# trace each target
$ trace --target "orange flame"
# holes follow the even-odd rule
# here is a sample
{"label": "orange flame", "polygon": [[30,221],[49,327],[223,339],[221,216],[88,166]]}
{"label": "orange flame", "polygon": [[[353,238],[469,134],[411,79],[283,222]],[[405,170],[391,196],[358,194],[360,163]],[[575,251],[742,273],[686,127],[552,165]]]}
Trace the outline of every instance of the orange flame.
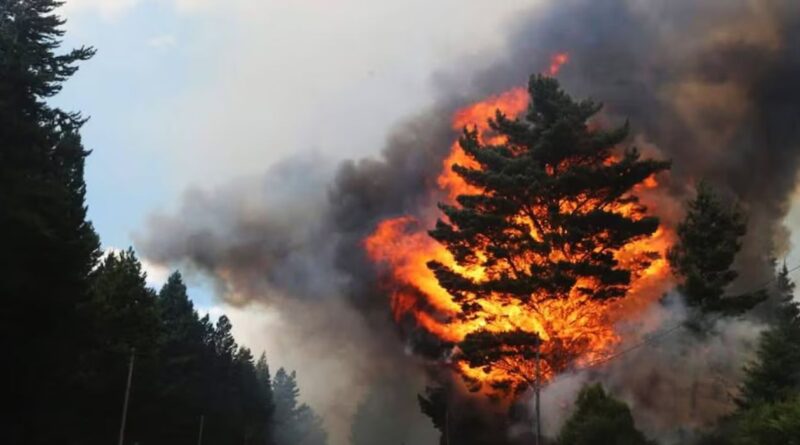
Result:
{"label": "orange flame", "polygon": [[[396,321],[410,319],[420,328],[446,342],[459,343],[470,333],[480,330],[495,332],[509,332],[515,330],[534,332],[543,340],[542,355],[548,357],[569,357],[570,364],[589,364],[610,354],[622,339],[614,327],[617,322],[641,310],[664,292],[668,283],[669,270],[664,255],[674,237],[672,231],[662,227],[651,237],[631,243],[617,253],[617,260],[635,273],[626,299],[602,302],[589,299],[577,291],[577,287],[593,285],[586,281],[579,282],[567,298],[524,303],[501,295],[493,295],[475,301],[482,307],[477,316],[464,317],[461,308],[441,286],[426,264],[433,259],[477,281],[486,278],[487,271],[478,266],[464,267],[456,263],[447,249],[428,236],[426,229],[433,226],[434,220],[404,216],[379,222],[376,231],[365,239],[364,246],[373,261],[387,266],[392,283],[391,305]],[[487,121],[500,111],[510,118],[517,117],[527,109],[529,98],[525,88],[516,88],[463,108],[454,114],[452,124],[454,129],[476,128],[483,143],[498,144],[504,142],[500,136],[492,133]],[[457,195],[480,193],[452,171],[452,165],[475,166],[474,161],[465,154],[456,141],[444,162],[436,184],[448,203],[454,203]],[[469,380],[485,383],[484,388],[491,388],[491,383],[515,378],[502,368],[473,368],[460,361],[452,366]],[[546,381],[568,364],[552,359],[543,361],[541,372]],[[635,189],[646,205],[648,195],[658,188],[657,178],[649,178]],[[566,54],[555,56],[550,72],[556,71],[567,59]],[[630,215],[638,212],[630,204],[615,210]],[[642,256],[654,251],[658,257],[642,264]],[[520,368],[531,364],[517,363]]]}

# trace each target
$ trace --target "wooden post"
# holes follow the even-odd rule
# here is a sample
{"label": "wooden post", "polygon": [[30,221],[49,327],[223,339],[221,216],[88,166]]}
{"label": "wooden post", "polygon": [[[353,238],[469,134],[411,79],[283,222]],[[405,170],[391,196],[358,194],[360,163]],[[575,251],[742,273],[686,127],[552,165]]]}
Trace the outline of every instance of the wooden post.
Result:
{"label": "wooden post", "polygon": [[535,433],[536,437],[536,445],[542,445],[541,421],[540,398],[540,389],[541,385],[540,374],[540,343],[538,343],[536,348],[535,371],[535,407],[536,429]]}
{"label": "wooden post", "polygon": [[198,437],[198,445],[202,445],[202,440],[204,424],[204,415],[201,415],[200,418],[199,430]]}
{"label": "wooden post", "polygon": [[132,377],[134,365],[135,353],[135,348],[131,348],[131,353],[125,393],[120,431],[118,445],[124,445],[124,438],[127,416],[131,385],[132,383]]}

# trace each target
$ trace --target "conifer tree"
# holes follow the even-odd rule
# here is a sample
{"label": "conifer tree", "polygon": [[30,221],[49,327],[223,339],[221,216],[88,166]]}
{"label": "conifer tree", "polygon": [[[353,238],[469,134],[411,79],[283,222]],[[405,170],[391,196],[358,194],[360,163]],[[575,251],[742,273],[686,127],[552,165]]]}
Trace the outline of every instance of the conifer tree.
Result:
{"label": "conifer tree", "polygon": [[168,279],[158,294],[158,304],[161,326],[161,356],[158,376],[159,394],[161,399],[156,409],[159,413],[160,423],[151,427],[159,429],[159,434],[162,440],[173,443],[190,442],[195,435],[194,427],[199,417],[205,414],[202,406],[204,393],[203,376],[209,359],[204,342],[204,328],[187,293],[187,289],[179,272],[175,272]]}
{"label": "conifer tree", "polygon": [[[534,307],[548,300],[567,298],[572,291],[594,301],[624,297],[632,279],[633,269],[646,267],[652,252],[643,255],[634,266],[621,264],[614,254],[629,243],[652,235],[658,229],[659,219],[649,216],[632,191],[637,184],[669,167],[669,162],[642,159],[637,149],[617,149],[629,134],[627,125],[607,131],[589,128],[588,122],[602,107],[591,101],[575,101],[561,89],[555,79],[533,75],[529,85],[531,104],[525,116],[512,121],[500,112],[489,123],[491,130],[503,141],[498,144],[484,143],[476,130],[466,129],[459,142],[462,149],[478,167],[453,166],[453,170],[470,185],[480,189],[482,193],[457,196],[457,205],[439,205],[448,219],[438,221],[430,235],[448,249],[458,264],[465,267],[480,266],[486,273],[479,279],[472,278],[436,261],[428,263],[440,284],[461,307],[463,319],[471,320],[482,311],[482,302],[492,295],[497,304],[520,303]],[[527,387],[527,381],[515,379],[501,384],[519,390]],[[569,362],[545,356],[547,361]]]}
{"label": "conifer tree", "polygon": [[[768,403],[756,406],[736,416],[735,426],[729,434],[728,444],[733,445],[754,445],[777,444],[795,445],[800,444],[800,397],[796,394],[792,397],[787,397],[784,401],[773,403]],[[715,445],[724,445],[726,442],[716,442]]]}
{"label": "conifer tree", "polygon": [[273,382],[273,393],[275,408],[276,442],[281,445],[291,439],[295,412],[297,411],[298,405],[299,389],[297,385],[295,372],[288,373],[281,367],[276,373]]}
{"label": "conifer tree", "polygon": [[746,375],[741,394],[737,402],[743,409],[765,403],[775,403],[785,401],[800,394],[800,306],[793,299],[794,284],[788,276],[788,271],[785,264],[777,275],[776,292],[780,302],[779,312],[772,326],[761,335],[755,361],[745,369]]}
{"label": "conifer tree", "polygon": [[256,377],[258,381],[260,393],[263,400],[266,401],[266,407],[267,417],[271,419],[274,413],[275,408],[274,403],[274,399],[272,387],[272,380],[268,364],[265,353],[262,353],[255,366]]}
{"label": "conifer tree", "polygon": [[91,327],[96,339],[82,366],[86,379],[86,390],[81,399],[86,401],[87,410],[81,414],[85,421],[90,420],[93,428],[85,428],[83,432],[95,436],[90,439],[97,443],[103,442],[105,437],[112,437],[118,428],[122,393],[131,355],[135,349],[135,361],[134,388],[129,406],[127,436],[133,441],[150,442],[156,432],[149,427],[158,424],[156,414],[160,404],[159,395],[158,374],[160,354],[161,334],[157,297],[154,291],[147,287],[141,264],[132,250],[109,253],[92,274]]}
{"label": "conifer tree", "polygon": [[592,445],[596,444],[619,445],[653,445],[654,443],[647,440],[643,434],[636,429],[630,410],[626,404],[608,395],[600,384],[586,386],[580,393],[576,402],[576,409],[563,426],[556,443],[560,445]]}
{"label": "conifer tree", "polygon": [[327,445],[327,434],[324,429],[321,419],[308,405],[299,403],[300,390],[297,384],[295,371],[288,373],[281,367],[276,373],[273,382],[273,394],[275,406],[274,417],[274,436],[276,445]]}
{"label": "conifer tree", "polygon": [[[208,354],[202,362],[203,367],[201,375],[203,400],[199,407],[206,421],[204,435],[209,443],[230,444],[272,444],[272,406],[274,406],[270,393],[264,390],[263,376],[258,369],[250,350],[237,344],[232,334],[232,325],[228,317],[222,315],[214,326],[207,315],[198,322],[206,336],[205,346]],[[266,368],[266,358],[261,364]]]}
{"label": "conifer tree", "polygon": [[781,444],[794,445],[800,443],[800,395],[795,393],[780,401],[758,403],[747,407],[722,420],[720,424],[699,441],[697,445],[750,445]]}
{"label": "conifer tree", "polygon": [[243,424],[244,443],[264,445],[268,440],[269,424],[266,420],[269,414],[270,401],[266,400],[262,391],[262,384],[259,380],[259,376],[254,363],[252,353],[248,348],[240,347],[235,357],[237,384],[236,393],[239,399],[237,411],[242,412],[239,416]]}
{"label": "conifer tree", "polygon": [[[521,388],[528,387],[532,388],[537,384],[535,372],[530,372],[530,364],[536,360],[537,348],[541,345],[541,340],[537,334],[518,329],[513,331],[496,333],[486,330],[481,330],[469,333],[459,345],[459,359],[476,369],[497,368],[502,370],[512,376],[516,382],[520,382]],[[561,370],[567,366],[564,355],[558,356],[552,355],[548,357],[550,365]],[[494,382],[494,389],[509,390],[511,381]],[[467,384],[479,390],[479,383],[465,379]]]}
{"label": "conifer tree", "polygon": [[228,317],[223,314],[217,321],[213,335],[213,342],[215,350],[218,356],[232,360],[237,350],[237,346],[234,338],[232,334],[232,325]]}
{"label": "conifer tree", "polygon": [[734,205],[726,205],[706,182],[701,182],[698,187],[696,198],[689,202],[687,214],[677,230],[679,241],[670,251],[668,257],[673,270],[683,280],[679,288],[689,306],[699,309],[702,313],[719,312],[727,314],[736,314],[750,309],[767,296],[762,292],[739,295],[725,295],[726,289],[737,277],[738,273],[731,268],[737,254],[741,247],[741,239],[746,233],[746,222],[740,209]]}
{"label": "conifer tree", "polygon": [[80,114],[65,112],[48,104],[48,100],[56,94],[77,69],[77,64],[90,58],[95,52],[89,47],[64,52],[60,49],[63,20],[54,14],[60,2],[53,0],[8,0],[0,2],[0,210],[0,293],[3,309],[0,313],[0,336],[5,357],[6,381],[15,382],[1,395],[7,405],[14,407],[13,414],[0,421],[6,440],[16,443],[58,439],[80,431],[81,389],[79,374],[80,356],[90,338],[86,316],[82,312],[89,298],[87,278],[97,259],[99,246],[97,236],[86,218],[84,172],[84,161],[89,152],[82,146],[79,130],[85,121]]}

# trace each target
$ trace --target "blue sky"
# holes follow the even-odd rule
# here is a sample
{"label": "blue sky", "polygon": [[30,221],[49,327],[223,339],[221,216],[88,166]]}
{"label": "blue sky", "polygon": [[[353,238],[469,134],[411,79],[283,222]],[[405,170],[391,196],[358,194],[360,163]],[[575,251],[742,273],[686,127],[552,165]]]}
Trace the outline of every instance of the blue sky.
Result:
{"label": "blue sky", "polygon": [[[513,0],[493,8],[451,0],[434,3],[420,0],[387,3],[362,0],[297,0],[293,2],[260,0],[68,0],[63,10],[68,19],[66,46],[91,45],[99,49],[96,57],[84,65],[54,102],[66,108],[81,111],[92,118],[83,131],[86,146],[94,151],[87,164],[88,201],[91,217],[106,247],[124,248],[133,244],[133,238],[154,211],[168,211],[186,190],[196,187],[209,188],[241,177],[261,174],[273,163],[298,152],[313,150],[333,158],[357,157],[377,153],[390,126],[432,101],[431,77],[450,62],[479,53],[502,43],[501,26],[517,13],[530,7],[531,1]],[[191,292],[199,306],[208,307],[214,304],[209,287],[194,279]],[[155,283],[165,272],[150,268]]]}
{"label": "blue sky", "polygon": [[[86,146],[94,150],[87,163],[88,202],[91,218],[101,236],[104,247],[126,248],[132,244],[131,235],[153,209],[168,206],[183,185],[170,172],[176,168],[165,155],[166,147],[161,126],[170,126],[163,113],[167,104],[186,94],[200,81],[203,71],[193,69],[192,50],[199,44],[209,44],[200,31],[199,21],[183,17],[163,2],[148,2],[122,10],[68,8],[69,20],[65,46],[93,45],[99,50],[97,56],[83,66],[54,102],[66,108],[80,110],[91,118],[83,132]],[[211,306],[211,295],[208,290],[195,285],[191,293],[200,306]],[[165,272],[148,265],[151,283],[157,287]],[[186,42],[180,51],[177,46],[178,39]]]}

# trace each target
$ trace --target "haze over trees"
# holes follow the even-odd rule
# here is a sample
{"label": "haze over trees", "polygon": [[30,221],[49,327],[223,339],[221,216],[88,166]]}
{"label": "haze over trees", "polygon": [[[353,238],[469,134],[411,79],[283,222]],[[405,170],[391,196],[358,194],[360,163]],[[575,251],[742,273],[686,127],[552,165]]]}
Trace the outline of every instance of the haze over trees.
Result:
{"label": "haze over trees", "polygon": [[299,402],[300,391],[296,381],[296,375],[295,371],[289,372],[281,368],[276,372],[273,384],[274,408],[274,417],[273,422],[275,430],[274,434],[276,443],[281,444],[314,445],[327,445],[327,434],[322,425],[322,421],[308,405]]}
{"label": "haze over trees", "polygon": [[[78,64],[91,58],[96,52],[91,46],[65,51],[60,47],[64,21],[55,14],[60,2],[52,0],[0,0],[0,246],[0,297],[0,339],[5,358],[2,398],[6,409],[0,423],[5,444],[109,444],[118,439],[125,386],[131,356],[136,360],[124,443],[161,444],[197,443],[202,418],[205,444],[256,444],[295,445],[275,438],[273,387],[265,356],[256,363],[251,352],[234,341],[229,320],[224,316],[215,322],[195,310],[180,274],[174,273],[158,293],[147,286],[141,264],[133,251],[101,253],[99,238],[86,215],[84,165],[89,152],[82,144],[80,129],[87,120],[79,113],[52,107],[49,101],[78,69]],[[307,406],[303,413],[317,419]]]}
{"label": "haze over trees", "polygon": [[583,445],[602,444],[625,445],[650,445],[654,443],[647,440],[642,433],[635,428],[633,418],[630,410],[625,403],[615,399],[606,393],[602,386],[597,384],[584,387],[578,396],[574,412],[565,423],[556,442],[559,445]]}

